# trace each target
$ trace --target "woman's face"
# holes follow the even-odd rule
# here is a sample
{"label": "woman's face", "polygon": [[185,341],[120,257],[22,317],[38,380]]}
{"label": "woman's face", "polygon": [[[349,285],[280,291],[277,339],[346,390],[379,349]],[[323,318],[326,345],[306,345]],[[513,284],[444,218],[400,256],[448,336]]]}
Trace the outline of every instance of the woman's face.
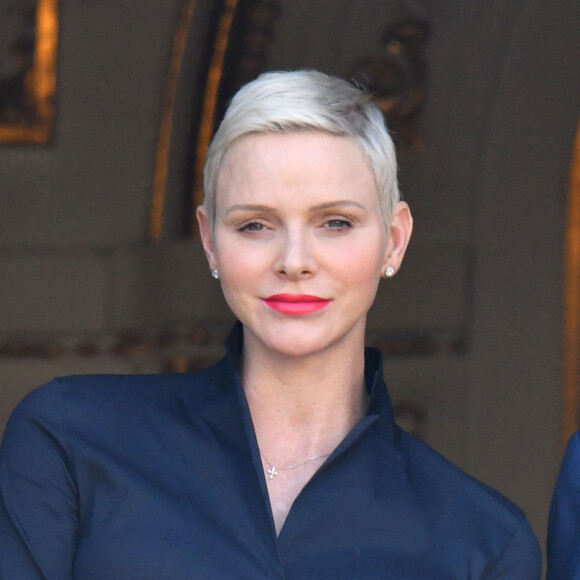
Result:
{"label": "woman's face", "polygon": [[288,356],[308,356],[348,341],[359,346],[363,343],[366,315],[374,299],[381,274],[388,265],[399,266],[402,256],[396,256],[384,223],[373,174],[358,147],[349,139],[318,132],[297,132],[282,134],[257,134],[244,137],[228,148],[218,179],[216,198],[216,215],[213,237],[203,209],[198,212],[203,243],[211,267],[219,271],[224,296],[233,312],[244,325],[246,342]]}

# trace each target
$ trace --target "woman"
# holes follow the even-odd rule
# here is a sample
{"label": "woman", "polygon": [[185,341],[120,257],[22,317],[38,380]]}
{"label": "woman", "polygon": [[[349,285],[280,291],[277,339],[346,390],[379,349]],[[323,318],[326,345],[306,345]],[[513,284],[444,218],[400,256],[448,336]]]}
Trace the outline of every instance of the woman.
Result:
{"label": "woman", "polygon": [[361,91],[342,81],[313,71],[265,74],[236,94],[209,150],[205,176],[205,200],[197,215],[211,274],[220,281],[226,300],[239,321],[228,342],[228,356],[214,367],[198,374],[140,377],[93,377],[61,379],[33,393],[16,411],[5,437],[0,484],[2,497],[0,570],[3,578],[297,579],[416,578],[538,579],[541,567],[537,543],[522,513],[507,500],[459,471],[430,449],[397,428],[383,379],[380,354],[363,348],[366,317],[381,277],[391,278],[400,268],[413,226],[408,206],[399,200],[394,149],[379,112]]}
{"label": "woman", "polygon": [[572,580],[580,578],[580,432],[576,432],[570,439],[559,474],[551,505],[549,521],[547,559],[548,567],[547,580]]}

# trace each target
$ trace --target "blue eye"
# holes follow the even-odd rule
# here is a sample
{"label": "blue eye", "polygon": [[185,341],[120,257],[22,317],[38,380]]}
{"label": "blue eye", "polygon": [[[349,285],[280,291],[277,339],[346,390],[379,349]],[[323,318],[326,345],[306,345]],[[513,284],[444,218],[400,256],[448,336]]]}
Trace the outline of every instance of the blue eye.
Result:
{"label": "blue eye", "polygon": [[262,224],[258,222],[251,222],[241,226],[238,230],[238,231],[245,232],[257,232],[266,229],[266,227]]}
{"label": "blue eye", "polygon": [[332,229],[340,229],[351,228],[352,226],[352,222],[346,219],[332,219],[327,222],[326,221],[325,227]]}

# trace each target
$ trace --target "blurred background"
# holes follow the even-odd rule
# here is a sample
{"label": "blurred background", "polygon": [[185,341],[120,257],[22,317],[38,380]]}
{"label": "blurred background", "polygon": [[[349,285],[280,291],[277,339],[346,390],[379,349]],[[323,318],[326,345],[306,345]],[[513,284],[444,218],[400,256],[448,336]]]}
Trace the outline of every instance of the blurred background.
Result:
{"label": "blurred background", "polygon": [[315,68],[352,79],[368,87],[384,113],[399,150],[401,189],[415,216],[415,232],[405,264],[394,280],[383,283],[369,319],[368,342],[384,352],[387,378],[400,422],[465,470],[493,486],[522,506],[543,543],[548,510],[564,440],[578,424],[580,371],[580,152],[574,152],[580,106],[580,6],[573,0],[415,0],[90,0],[0,0],[0,433],[16,403],[33,388],[61,374],[183,371],[203,367],[220,356],[232,319],[205,262],[192,215],[201,198],[200,177],[208,141],[230,96],[240,85],[269,69]]}

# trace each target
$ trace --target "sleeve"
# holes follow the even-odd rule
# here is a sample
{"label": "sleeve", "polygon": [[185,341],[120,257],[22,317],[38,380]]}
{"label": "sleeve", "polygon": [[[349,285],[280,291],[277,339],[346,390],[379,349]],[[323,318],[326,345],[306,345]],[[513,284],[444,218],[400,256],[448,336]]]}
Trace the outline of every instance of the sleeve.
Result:
{"label": "sleeve", "polygon": [[63,424],[62,399],[59,384],[55,381],[30,394],[15,410],[7,426],[0,451],[0,580],[66,580],[71,578],[78,524],[78,505],[76,488],[71,472],[69,460],[63,441]]}
{"label": "sleeve", "polygon": [[540,546],[528,522],[524,519],[522,523],[507,547],[482,578],[482,580],[540,580],[542,573],[542,558]]}
{"label": "sleeve", "polygon": [[547,580],[570,580],[580,578],[580,432],[576,432],[569,442],[556,485],[551,505],[548,529],[547,559],[548,567]]}

